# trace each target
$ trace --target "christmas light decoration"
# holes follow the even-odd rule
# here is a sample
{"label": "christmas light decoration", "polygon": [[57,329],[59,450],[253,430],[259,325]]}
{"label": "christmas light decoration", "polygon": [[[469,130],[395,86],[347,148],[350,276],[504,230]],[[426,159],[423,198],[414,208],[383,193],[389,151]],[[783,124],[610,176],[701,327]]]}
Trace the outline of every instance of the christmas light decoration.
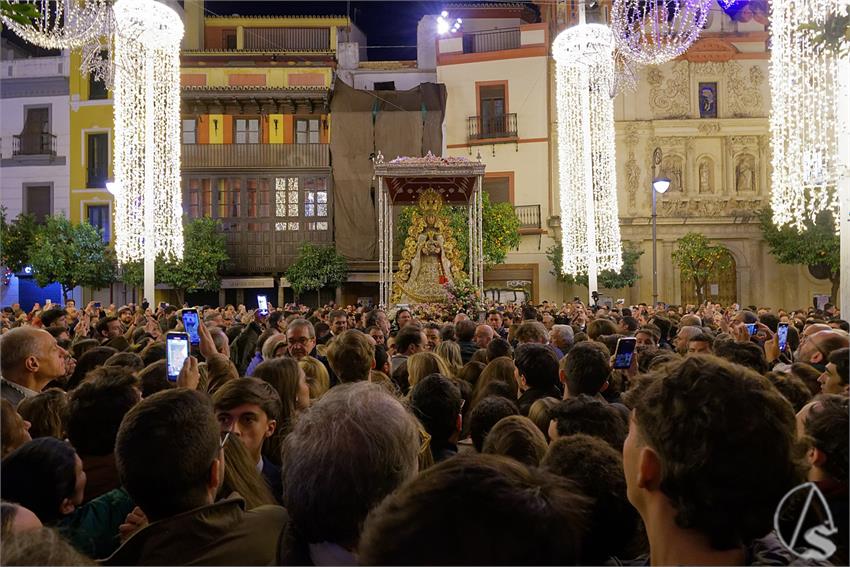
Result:
{"label": "christmas light decoration", "polygon": [[15,33],[32,44],[49,49],[77,48],[97,37],[102,30],[102,24],[109,11],[109,0],[9,0],[9,4],[31,4],[39,11],[39,17],[33,19],[27,24],[22,24],[9,17],[0,17],[1,22]]}
{"label": "christmas light decoration", "polygon": [[563,31],[552,44],[556,65],[559,174],[563,259],[562,272],[573,275],[587,273],[594,292],[596,272],[607,269],[618,271],[622,264],[622,257],[616,187],[614,110],[611,95],[616,74],[613,55],[614,44],[611,29],[600,24],[581,24]]}
{"label": "christmas light decoration", "polygon": [[770,87],[772,100],[770,118],[772,157],[771,202],[774,222],[777,226],[790,225],[799,230],[805,230],[805,220],[815,220],[819,212],[830,209],[837,213],[838,201],[834,186],[838,176],[837,165],[838,156],[837,141],[838,64],[834,56],[811,41],[818,30],[805,29],[802,25],[812,23],[822,25],[835,5],[834,0],[774,0],[771,5],[770,28],[771,38]]}
{"label": "christmas light decoration", "polygon": [[611,22],[617,47],[628,58],[639,64],[659,64],[669,61],[683,53],[697,38],[707,19],[712,0],[615,0],[612,7]]}
{"label": "christmas light decoration", "polygon": [[179,52],[183,31],[182,21],[174,10],[154,0],[119,0],[114,6],[116,31],[114,40],[116,57],[114,89],[115,135],[114,169],[116,186],[120,189],[116,195],[115,212],[116,252],[120,263],[143,259],[152,262],[157,255],[180,259],[183,254],[182,201],[180,182],[180,97]]}

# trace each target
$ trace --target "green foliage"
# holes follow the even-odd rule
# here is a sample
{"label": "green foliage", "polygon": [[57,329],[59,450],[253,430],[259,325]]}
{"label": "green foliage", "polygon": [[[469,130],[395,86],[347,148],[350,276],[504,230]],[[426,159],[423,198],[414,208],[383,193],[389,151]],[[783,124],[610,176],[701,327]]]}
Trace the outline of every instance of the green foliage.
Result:
{"label": "green foliage", "polygon": [[850,4],[842,8],[837,8],[836,12],[828,15],[823,23],[808,23],[801,26],[801,28],[813,32],[812,43],[825,49],[838,57],[845,57],[850,56]]}
{"label": "green foliage", "polygon": [[0,207],[0,265],[5,266],[14,272],[20,272],[29,262],[29,249],[35,238],[35,234],[38,227],[34,215],[19,214],[13,222],[7,222],[5,207]]}
{"label": "green foliage", "polygon": [[[184,301],[186,293],[201,290],[215,291],[220,288],[221,280],[220,271],[229,259],[224,238],[218,231],[218,222],[214,219],[204,217],[192,220],[184,226],[184,257],[181,261],[167,260],[161,256],[157,258],[155,266],[156,283],[163,283],[172,287],[177,294],[180,304]],[[121,268],[122,279],[126,284],[138,287],[143,286],[144,266],[142,261],[124,264]]]}
{"label": "green foliage", "polygon": [[48,217],[46,224],[36,230],[35,237],[29,251],[30,260],[36,280],[41,287],[54,282],[61,283],[66,299],[71,290],[80,285],[96,288],[106,287],[114,281],[115,271],[115,259],[113,251],[103,242],[101,232],[87,222],[73,224],[63,216]]}
{"label": "green foliage", "polygon": [[691,232],[677,240],[677,247],[672,254],[672,260],[679,268],[683,276],[693,282],[698,298],[698,302],[702,303],[705,299],[705,290],[707,286],[709,277],[715,272],[727,269],[731,266],[731,258],[727,249],[720,245],[712,245],[707,237],[698,233]]}
{"label": "green foliage", "polygon": [[773,224],[771,211],[767,208],[760,213],[759,219],[762,233],[771,253],[779,264],[825,265],[829,268],[832,287],[832,296],[836,298],[840,281],[840,239],[835,227],[833,215],[828,211],[821,213],[816,222],[806,221],[806,231],[800,232],[790,227],[779,228]]}
{"label": "green foliage", "polygon": [[300,296],[303,292],[314,290],[318,291],[327,286],[337,287],[346,281],[348,273],[348,266],[344,257],[337,252],[335,248],[328,246],[317,246],[306,241],[301,247],[296,261],[285,271],[285,276],[291,285],[296,296]]}
{"label": "green foliage", "polygon": [[[483,198],[482,222],[484,263],[488,266],[499,264],[504,261],[508,251],[520,245],[519,222],[511,203],[490,203],[489,196],[485,191]],[[469,272],[468,263],[469,232],[468,209],[464,206],[445,206],[442,212],[443,216],[448,219],[465,271]],[[403,242],[407,237],[415,206],[408,206],[403,208],[396,224],[396,241]]]}
{"label": "green foliage", "polygon": [[29,3],[12,3],[7,0],[0,0],[0,15],[23,25],[31,24],[32,19],[39,17],[40,13],[35,4]]}
{"label": "green foliage", "polygon": [[[600,288],[611,289],[627,288],[633,286],[640,277],[637,268],[637,263],[643,252],[635,245],[629,242],[624,242],[622,248],[622,256],[623,264],[620,271],[604,270],[599,273],[597,283]],[[560,281],[569,284],[576,284],[586,287],[588,286],[588,278],[586,274],[575,276],[561,273],[563,253],[562,244],[558,242],[547,249],[546,256],[552,264],[551,274]]]}

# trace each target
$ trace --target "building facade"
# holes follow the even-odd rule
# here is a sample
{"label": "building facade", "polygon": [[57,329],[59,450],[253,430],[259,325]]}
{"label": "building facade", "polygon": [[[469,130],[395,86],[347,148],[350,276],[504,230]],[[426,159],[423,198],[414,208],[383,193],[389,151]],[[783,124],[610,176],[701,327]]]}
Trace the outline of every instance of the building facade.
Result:
{"label": "building facade", "polygon": [[[4,46],[0,70],[0,100],[2,107],[0,114],[0,203],[4,207],[7,219],[13,219],[20,213],[33,214],[39,222],[52,215],[70,216],[71,208],[69,177],[69,165],[71,161],[71,133],[69,121],[69,82],[70,62],[67,54],[34,57],[26,50]],[[0,285],[0,304],[5,305],[21,302],[43,301],[45,296],[57,301],[61,292],[57,289],[41,290],[26,271],[11,277],[7,285]]]}
{"label": "building facade", "polygon": [[267,294],[278,305],[291,298],[282,272],[295,260],[301,243],[333,244],[333,194],[329,145],[330,119],[328,104],[339,41],[350,37],[350,21],[340,17],[269,17],[205,16],[196,3],[186,5],[186,39],[182,56],[182,159],[184,210],[188,218],[209,217],[219,219],[230,257],[220,293],[193,299],[212,302],[256,304],[257,293]]}
{"label": "building facade", "polygon": [[545,251],[554,243],[548,221],[557,214],[552,194],[551,147],[550,38],[546,23],[534,23],[538,16],[523,4],[503,5],[494,4],[471,7],[460,5],[448,7],[451,18],[460,17],[463,21],[463,32],[437,39],[436,58],[438,82],[445,84],[447,92],[445,131],[446,155],[480,159],[486,166],[484,189],[492,202],[510,202],[520,220],[522,238],[518,250],[509,252],[504,263],[485,270],[485,289],[490,297],[506,300],[551,300],[560,295],[560,289],[550,271]]}

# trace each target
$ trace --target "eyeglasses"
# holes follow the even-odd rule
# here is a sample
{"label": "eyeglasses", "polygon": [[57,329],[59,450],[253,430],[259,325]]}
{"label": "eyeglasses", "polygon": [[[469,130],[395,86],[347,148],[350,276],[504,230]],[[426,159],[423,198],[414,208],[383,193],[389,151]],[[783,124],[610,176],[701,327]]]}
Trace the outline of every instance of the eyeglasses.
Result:
{"label": "eyeglasses", "polygon": [[230,437],[231,433],[231,431],[227,430],[229,431],[225,431],[221,432],[221,436],[220,447],[223,450],[226,444]]}

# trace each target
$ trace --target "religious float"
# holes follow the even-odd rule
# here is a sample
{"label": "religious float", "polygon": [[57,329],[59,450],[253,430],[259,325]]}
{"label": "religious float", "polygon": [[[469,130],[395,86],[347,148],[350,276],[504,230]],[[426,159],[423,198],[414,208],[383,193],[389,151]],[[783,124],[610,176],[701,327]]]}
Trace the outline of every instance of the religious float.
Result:
{"label": "religious float", "polygon": [[[386,162],[379,151],[374,164],[378,193],[380,303],[384,306],[444,303],[450,300],[451,290],[468,282],[476,289],[479,295],[483,292],[482,183],[485,167],[481,162],[459,157],[438,157],[429,153],[424,157],[402,157]],[[466,206],[468,213],[469,238],[467,272],[464,268],[456,242],[443,211],[446,206]],[[393,206],[416,206],[397,268],[394,272],[394,235]]]}

